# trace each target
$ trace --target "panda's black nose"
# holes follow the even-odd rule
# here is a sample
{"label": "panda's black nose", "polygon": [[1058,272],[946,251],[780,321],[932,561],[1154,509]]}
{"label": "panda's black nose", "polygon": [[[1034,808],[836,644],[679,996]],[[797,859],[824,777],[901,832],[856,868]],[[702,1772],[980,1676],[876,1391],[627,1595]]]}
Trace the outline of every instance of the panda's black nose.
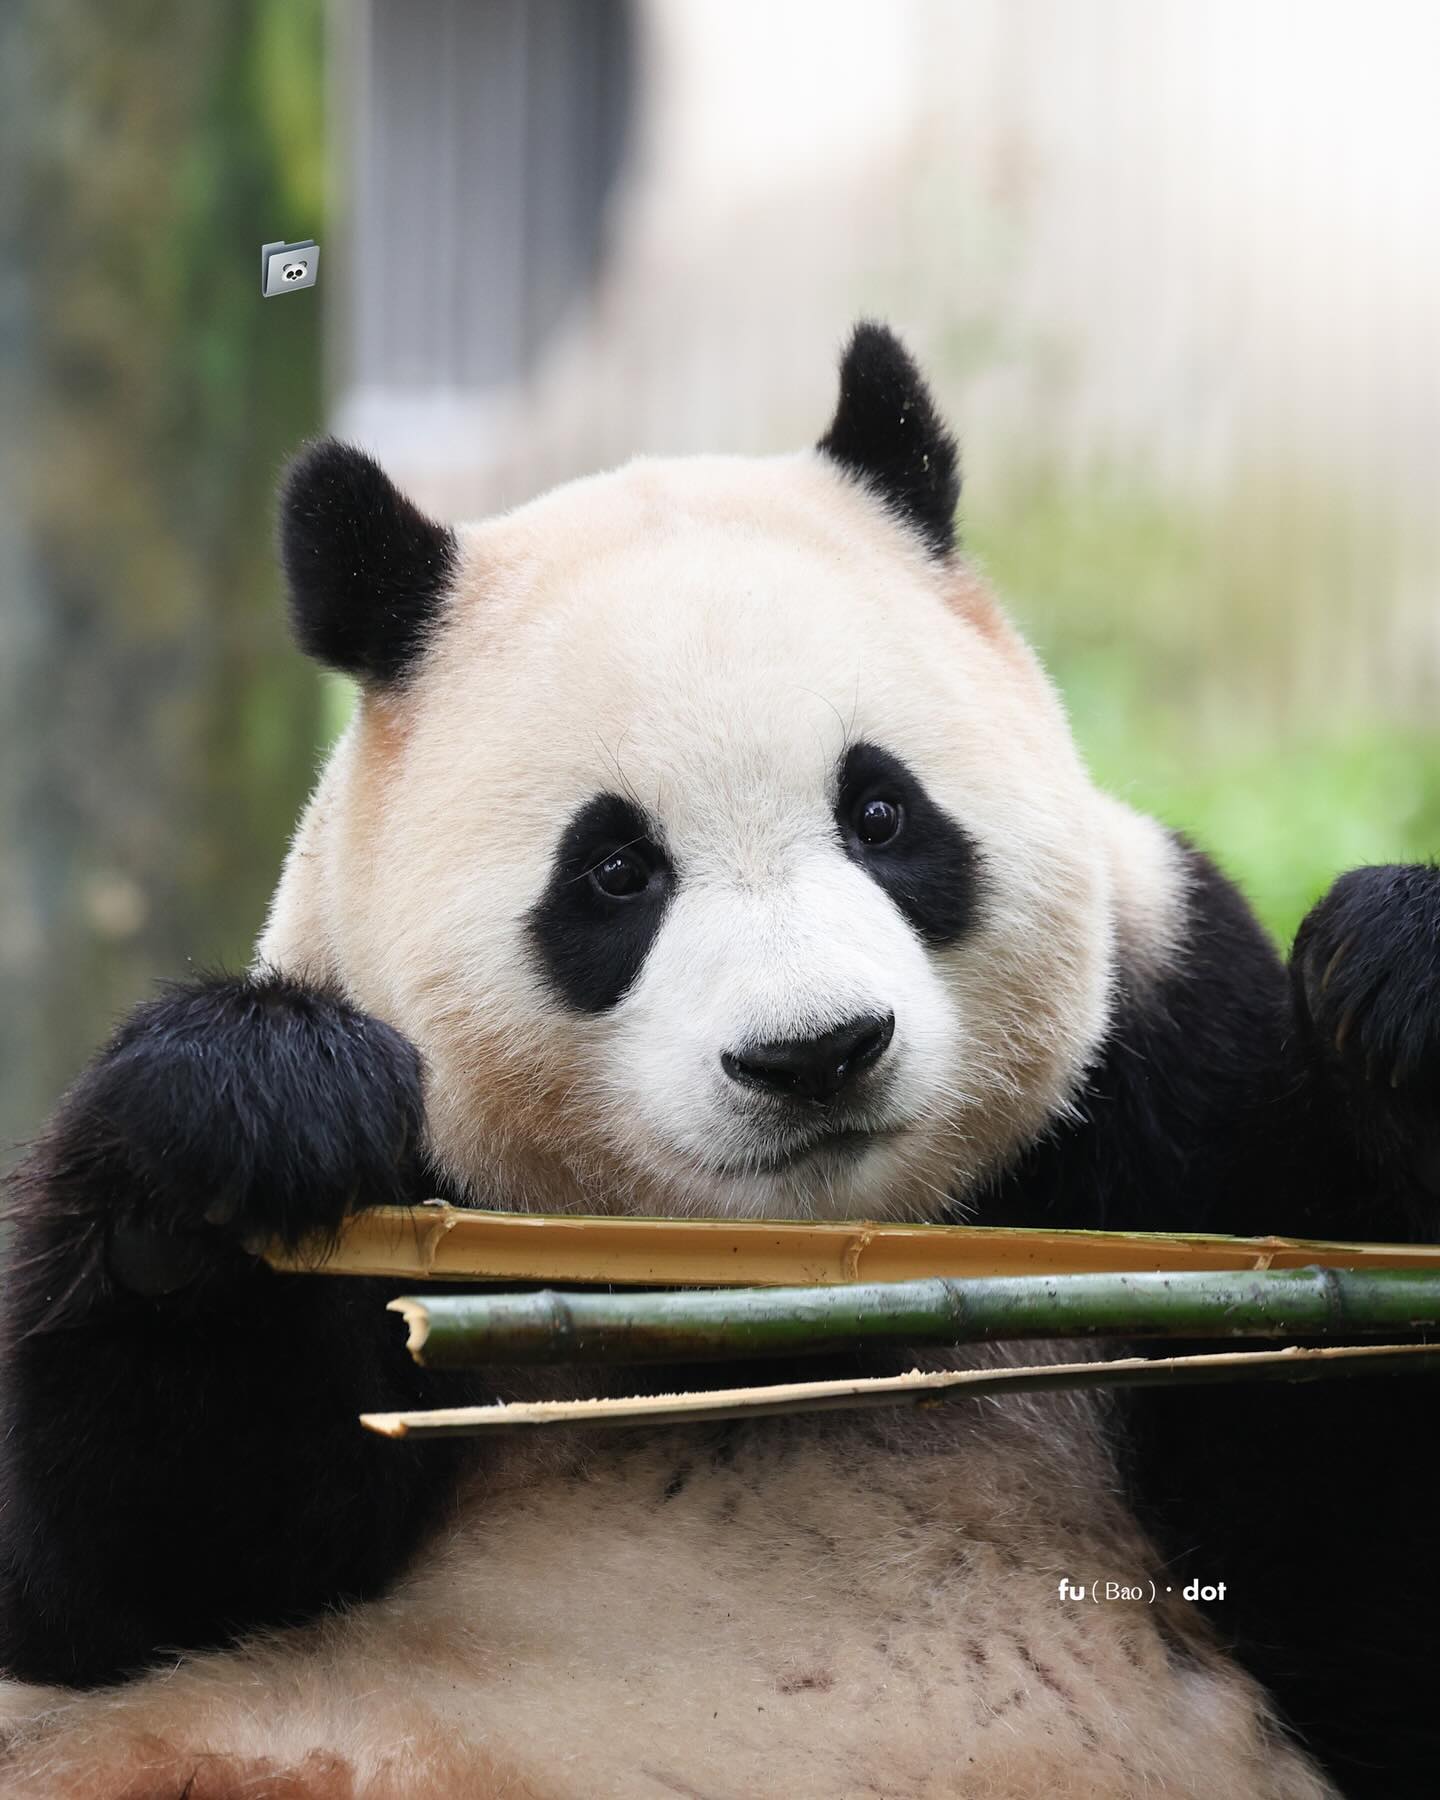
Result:
{"label": "panda's black nose", "polygon": [[722,1055],[722,1067],[732,1080],[790,1098],[822,1103],[832,1100],[880,1060],[894,1037],[895,1014],[859,1016],[821,1036],[763,1043]]}

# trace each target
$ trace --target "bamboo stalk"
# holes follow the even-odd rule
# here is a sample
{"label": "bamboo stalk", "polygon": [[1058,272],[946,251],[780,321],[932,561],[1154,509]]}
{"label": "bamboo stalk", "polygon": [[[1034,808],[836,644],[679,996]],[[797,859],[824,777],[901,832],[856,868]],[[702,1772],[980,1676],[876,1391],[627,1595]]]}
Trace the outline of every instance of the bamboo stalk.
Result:
{"label": "bamboo stalk", "polygon": [[1425,1271],[1312,1270],[998,1276],[964,1280],[934,1279],[833,1288],[772,1288],[689,1292],[485,1294],[406,1296],[390,1304],[408,1322],[410,1354],[425,1367],[460,1367],[509,1362],[677,1362],[773,1355],[815,1355],[880,1344],[953,1344],[970,1339],[1102,1336],[1186,1338],[1368,1334],[1440,1327],[1440,1274]]}
{"label": "bamboo stalk", "polygon": [[362,1426],[390,1438],[472,1435],[503,1429],[537,1429],[570,1425],[615,1427],[690,1424],[826,1410],[853,1409],[889,1405],[937,1406],[951,1400],[1018,1392],[1118,1386],[1191,1385],[1230,1380],[1306,1380],[1332,1375],[1373,1375],[1440,1371],[1440,1347],[1425,1344],[1281,1349],[1153,1359],[1144,1358],[935,1373],[912,1372],[901,1376],[735,1388],[708,1392],[572,1401],[522,1403],[360,1415]]}
{"label": "bamboo stalk", "polygon": [[815,1286],[939,1277],[997,1275],[1328,1267],[1440,1270],[1440,1246],[1329,1242],[1291,1239],[868,1223],[596,1217],[498,1213],[431,1203],[415,1208],[374,1208],[351,1218],[334,1253],[312,1246],[291,1252],[269,1245],[266,1257],[276,1269],[395,1277],[410,1280],[475,1280],[647,1286]]}

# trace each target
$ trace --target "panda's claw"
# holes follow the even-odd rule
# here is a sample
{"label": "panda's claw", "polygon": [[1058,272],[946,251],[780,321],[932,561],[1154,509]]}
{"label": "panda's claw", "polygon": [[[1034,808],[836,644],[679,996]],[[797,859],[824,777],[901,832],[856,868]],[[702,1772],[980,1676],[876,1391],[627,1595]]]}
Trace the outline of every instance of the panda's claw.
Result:
{"label": "panda's claw", "polygon": [[234,1194],[220,1195],[211,1201],[206,1207],[203,1214],[204,1222],[213,1226],[222,1227],[232,1225],[239,1214],[239,1196]]}
{"label": "panda's claw", "polygon": [[1337,968],[1353,943],[1353,937],[1348,937],[1337,947],[1327,963],[1320,981],[1318,992],[1323,995],[1328,988]]}

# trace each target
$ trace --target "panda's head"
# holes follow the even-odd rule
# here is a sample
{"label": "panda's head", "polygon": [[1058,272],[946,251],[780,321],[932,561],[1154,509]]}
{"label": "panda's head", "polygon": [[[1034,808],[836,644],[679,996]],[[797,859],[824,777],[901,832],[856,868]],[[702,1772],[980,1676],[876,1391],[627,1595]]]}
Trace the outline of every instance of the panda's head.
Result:
{"label": "panda's head", "polygon": [[449,1179],[480,1203],[562,1210],[925,1217],[967,1191],[1060,1113],[1104,1029],[1116,937],[1110,836],[1045,677],[952,548],[957,454],[914,365],[888,331],[862,325],[845,352],[835,419],[815,450],[777,458],[648,460],[568,485],[504,517],[451,531],[421,515],[367,456],[331,441],[310,448],[291,469],[282,497],[281,544],[299,642],[322,661],[359,678],[361,702],[297,836],[260,954],[330,982],[410,1035],[427,1059],[432,1154]]}

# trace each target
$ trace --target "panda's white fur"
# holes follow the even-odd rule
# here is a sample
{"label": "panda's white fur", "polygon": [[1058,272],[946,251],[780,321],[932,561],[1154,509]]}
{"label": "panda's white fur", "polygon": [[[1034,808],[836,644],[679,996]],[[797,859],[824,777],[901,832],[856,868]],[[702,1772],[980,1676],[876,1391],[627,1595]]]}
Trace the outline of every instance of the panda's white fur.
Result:
{"label": "panda's white fur", "polygon": [[[1120,963],[1133,984],[1177,954],[1185,897],[1170,840],[1090,785],[1047,679],[972,572],[930,557],[868,491],[814,453],[766,461],[638,462],[462,532],[456,597],[416,679],[365,694],[300,827],[258,954],[265,964],[330,982],[411,1037],[426,1057],[430,1144],[440,1168],[478,1203],[550,1209],[932,1217],[945,1191],[964,1197],[1063,1111],[1104,1030]],[[513,1448],[460,1496],[448,1526],[386,1599],[89,1696],[9,1688],[14,1735],[2,1788],[14,1800],[87,1800],[632,1796],[1046,1800],[1314,1800],[1332,1792],[1274,1727],[1258,1689],[1218,1653],[1121,1504],[1098,1402],[1052,1395],[921,1414],[567,1439]],[[579,1017],[549,995],[522,936],[565,819],[597,789],[615,784],[657,813],[685,879],[631,993],[607,1012]],[[845,743],[868,736],[905,758],[978,843],[987,885],[982,918],[949,949],[928,949],[841,850],[832,828],[834,770]],[[766,1174],[746,1095],[717,1072],[732,1042],[817,1028],[859,1009],[896,1012],[885,1138],[856,1162],[819,1157]],[[1156,1603],[1061,1601],[1058,1582],[1150,1581]]]}
{"label": "panda's white fur", "polygon": [[[1151,960],[1168,956],[1180,915],[1174,848],[1160,829],[1098,794],[1086,778],[1049,682],[972,574],[935,561],[826,457],[642,462],[562,488],[506,517],[464,530],[458,598],[418,682],[364,703],[303,822],[259,950],[266,963],[342,982],[361,1005],[401,1027],[427,1057],[432,1143],[445,1172],[479,1198],[510,1206],[790,1215],[932,1215],[947,1188],[962,1194],[1061,1110],[1105,1027],[1118,938]],[[524,914],[545,885],[558,827],[600,786],[632,793],[658,813],[685,879],[635,987],[611,1012],[578,1020],[551,1000],[524,942]],[[738,1043],[818,1029],[860,1010],[896,1012],[892,1089],[877,1124],[896,1129],[858,1164],[747,1174],[759,1153],[753,1104],[721,1074],[720,1052]],[[833,830],[834,772],[847,742],[874,737],[923,773],[929,792],[977,837],[987,885],[983,919],[956,949],[929,952],[885,897],[846,857]]]}

